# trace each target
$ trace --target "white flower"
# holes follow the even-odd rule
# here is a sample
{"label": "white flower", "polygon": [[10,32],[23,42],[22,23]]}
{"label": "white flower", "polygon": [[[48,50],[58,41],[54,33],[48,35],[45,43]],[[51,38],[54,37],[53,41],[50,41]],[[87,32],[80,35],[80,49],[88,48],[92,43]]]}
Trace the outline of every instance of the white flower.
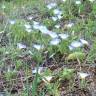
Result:
{"label": "white flower", "polygon": [[59,44],[61,40],[57,38],[55,38],[50,41],[50,45],[58,45]]}
{"label": "white flower", "polygon": [[32,46],[39,51],[40,50],[44,48],[44,46],[43,45],[35,44]]}
{"label": "white flower", "polygon": [[17,43],[17,48],[22,49],[26,49],[27,47],[27,46],[21,43]]}
{"label": "white flower", "polygon": [[58,9],[54,9],[53,11],[55,15],[61,15],[62,13],[62,11]]}
{"label": "white flower", "polygon": [[13,25],[16,23],[16,20],[9,20],[9,22],[12,26]]}
{"label": "white flower", "polygon": [[85,45],[89,45],[89,44],[86,40],[82,39],[80,39],[80,42]]}
{"label": "white flower", "polygon": [[49,10],[57,6],[57,4],[55,3],[51,3],[47,5],[47,7]]}
{"label": "white flower", "polygon": [[89,0],[90,2],[94,2],[96,0]]}
{"label": "white flower", "polygon": [[44,76],[42,80],[46,83],[50,82],[52,80],[52,76]]}
{"label": "white flower", "polygon": [[71,51],[75,48],[69,45],[69,50],[71,50]]}
{"label": "white flower", "polygon": [[40,27],[40,25],[33,25],[34,30],[35,29],[39,29]]}
{"label": "white flower", "polygon": [[71,22],[65,25],[67,28],[70,28],[75,24]]}
{"label": "white flower", "polygon": [[41,33],[46,34],[50,33],[49,32],[49,31],[46,26],[41,25],[37,22],[35,22],[33,26],[34,29],[37,29],[41,31]]}
{"label": "white flower", "polygon": [[53,21],[57,21],[58,19],[58,17],[53,16],[52,19]]}
{"label": "white flower", "polygon": [[82,43],[78,41],[73,41],[75,42],[72,42],[70,46],[74,47],[75,48],[82,47],[84,45]]}
{"label": "white flower", "polygon": [[57,38],[58,36],[56,32],[49,31],[48,35],[52,38]]}
{"label": "white flower", "polygon": [[78,41],[76,41],[72,42],[69,46],[69,49],[72,50],[76,48],[82,47],[84,45],[82,43]]}
{"label": "white flower", "polygon": [[41,25],[41,27],[40,25],[38,29],[44,34],[48,34],[49,32],[49,31],[46,26]]}
{"label": "white flower", "polygon": [[78,6],[79,5],[82,3],[80,2],[82,1],[78,0],[75,2]]}
{"label": "white flower", "polygon": [[27,29],[25,29],[28,33],[32,32],[32,29],[25,28]]}
{"label": "white flower", "polygon": [[89,44],[86,40],[82,39],[78,40],[80,41],[74,41],[69,45],[69,49],[72,50],[76,48],[81,47],[84,45],[89,45]]}
{"label": "white flower", "polygon": [[33,20],[33,25],[39,25],[41,23],[34,21]]}
{"label": "white flower", "polygon": [[62,0],[64,2],[67,0]]}
{"label": "white flower", "polygon": [[[32,70],[32,74],[36,74],[38,72],[38,74],[41,74],[42,72],[43,71],[47,68],[45,67],[36,67]],[[37,70],[38,70],[39,71],[37,71]]]}
{"label": "white flower", "polygon": [[30,29],[31,27],[31,25],[30,24],[26,24],[24,25],[26,29]]}
{"label": "white flower", "polygon": [[59,29],[60,27],[59,23],[58,25],[55,25],[55,28]]}
{"label": "white flower", "polygon": [[78,76],[79,75],[81,79],[84,79],[90,75],[90,74],[82,72],[78,72]]}
{"label": "white flower", "polygon": [[7,52],[6,50],[5,54],[9,54],[8,50]]}
{"label": "white flower", "polygon": [[59,20],[62,19],[63,16],[62,16],[58,14],[57,16]]}
{"label": "white flower", "polygon": [[28,20],[32,20],[34,18],[32,16],[28,16],[27,18]]}
{"label": "white flower", "polygon": [[33,21],[33,28],[35,29],[39,29],[40,27],[40,23],[35,21]]}
{"label": "white flower", "polygon": [[64,33],[60,34],[59,35],[61,39],[66,39],[70,36],[67,34],[62,34]]}

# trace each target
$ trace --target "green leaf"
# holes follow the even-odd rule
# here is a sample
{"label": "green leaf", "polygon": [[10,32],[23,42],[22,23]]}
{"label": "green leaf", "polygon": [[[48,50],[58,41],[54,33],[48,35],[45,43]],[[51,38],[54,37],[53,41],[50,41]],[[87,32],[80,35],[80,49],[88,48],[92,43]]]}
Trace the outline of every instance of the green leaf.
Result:
{"label": "green leaf", "polygon": [[78,60],[76,59],[83,60],[85,57],[85,53],[81,52],[76,52],[69,54],[69,56],[67,58],[67,60]]}

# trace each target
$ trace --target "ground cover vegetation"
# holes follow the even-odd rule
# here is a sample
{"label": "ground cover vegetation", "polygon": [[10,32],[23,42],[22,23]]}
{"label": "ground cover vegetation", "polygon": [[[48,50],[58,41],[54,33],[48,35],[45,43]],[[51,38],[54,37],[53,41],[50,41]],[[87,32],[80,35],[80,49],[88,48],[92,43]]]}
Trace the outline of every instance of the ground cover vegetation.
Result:
{"label": "ground cover vegetation", "polygon": [[0,0],[0,96],[96,96],[96,1],[94,0]]}

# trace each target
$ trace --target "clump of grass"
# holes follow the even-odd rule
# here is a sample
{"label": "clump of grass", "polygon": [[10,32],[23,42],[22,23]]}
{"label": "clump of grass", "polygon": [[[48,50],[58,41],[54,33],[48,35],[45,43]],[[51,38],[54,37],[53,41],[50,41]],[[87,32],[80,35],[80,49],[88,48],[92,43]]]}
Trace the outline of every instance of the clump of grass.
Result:
{"label": "clump of grass", "polygon": [[69,60],[77,60],[77,59],[82,61],[82,59],[83,61],[85,57],[85,53],[81,52],[74,52],[70,54],[69,55],[67,58]]}
{"label": "clump of grass", "polygon": [[16,66],[16,70],[20,70],[22,68],[23,64],[21,60],[17,60],[19,61],[16,61],[15,66]]}
{"label": "clump of grass", "polygon": [[25,31],[23,26],[25,25],[22,25],[26,22],[23,20],[18,20],[16,24],[10,26],[11,36],[14,41],[12,41],[16,43],[17,42],[22,42],[22,41],[27,39],[28,37],[28,33]]}
{"label": "clump of grass", "polygon": [[6,72],[5,75],[6,80],[10,81],[12,79],[16,78],[17,72],[15,71],[8,71],[10,72]]}
{"label": "clump of grass", "polygon": [[62,80],[67,80],[65,79],[70,80],[71,80],[72,77],[73,79],[74,73],[74,69],[68,69],[66,68],[64,69],[59,73],[60,77]]}
{"label": "clump of grass", "polygon": [[90,64],[94,64],[94,63],[96,59],[95,56],[96,58],[96,53],[95,55],[96,49],[96,42],[94,40],[94,42],[91,49],[88,54],[87,59],[88,62],[90,62]]}
{"label": "clump of grass", "polygon": [[44,25],[48,27],[46,28],[49,28],[52,27],[50,28],[54,27],[55,23],[56,22],[54,22],[50,19],[44,19],[43,22]]}

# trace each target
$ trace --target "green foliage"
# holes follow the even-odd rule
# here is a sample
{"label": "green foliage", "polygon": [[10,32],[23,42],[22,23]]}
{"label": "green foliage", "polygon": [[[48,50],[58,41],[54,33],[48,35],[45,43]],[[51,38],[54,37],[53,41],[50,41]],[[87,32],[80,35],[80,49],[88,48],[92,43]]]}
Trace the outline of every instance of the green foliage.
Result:
{"label": "green foliage", "polygon": [[94,62],[95,59],[96,61],[96,53],[95,55],[96,49],[96,42],[95,40],[91,48],[91,49],[88,54],[87,59],[87,61],[91,63],[92,65]]}
{"label": "green foliage", "polygon": [[84,60],[85,57],[85,53],[81,52],[74,52],[70,54],[69,55],[67,58],[67,60],[82,60],[80,61]]}
{"label": "green foliage", "polygon": [[60,93],[58,89],[59,87],[59,83],[58,82],[54,84],[55,83],[52,83],[50,85],[50,83],[46,85],[48,92],[49,90],[49,95],[58,96],[60,96]]}
{"label": "green foliage", "polygon": [[15,66],[16,66],[16,70],[19,70],[22,66],[23,65],[21,60],[17,60],[19,61],[16,61]]}
{"label": "green foliage", "polygon": [[48,49],[49,55],[50,55],[54,53],[58,52],[58,47],[56,46],[48,46],[47,51]]}
{"label": "green foliage", "polygon": [[68,49],[69,41],[65,40],[63,41],[59,44],[58,49],[59,50],[61,54],[67,53],[68,55],[69,51],[69,47]]}
{"label": "green foliage", "polygon": [[27,23],[23,20],[18,20],[16,23],[16,24],[10,26],[11,36],[15,43],[18,42],[22,42],[24,40],[28,40],[28,36],[29,38],[28,34],[24,29],[24,23]]}
{"label": "green foliage", "polygon": [[42,75],[47,76],[51,76],[52,75],[52,71],[50,69],[46,69]]}
{"label": "green foliage", "polygon": [[43,22],[44,25],[48,27],[46,28],[50,28],[51,26],[51,28],[55,25],[55,21],[54,23],[51,19],[46,18],[48,19],[44,19]]}
{"label": "green foliage", "polygon": [[60,80],[67,80],[65,79],[70,80],[71,80],[71,79],[74,75],[74,69],[69,69],[65,68],[61,71],[60,72],[59,74]]}
{"label": "green foliage", "polygon": [[14,9],[14,4],[9,2],[6,2],[3,0],[3,3],[0,3],[0,7],[4,6],[2,5],[7,6],[3,9],[4,8],[0,8],[0,10],[1,10],[5,13],[7,13],[5,14],[10,16],[10,14],[14,11],[11,9]]}
{"label": "green foliage", "polygon": [[92,13],[96,14],[96,4],[95,2],[92,6],[93,8]]}
{"label": "green foliage", "polygon": [[36,53],[35,51],[32,57],[37,63],[41,63],[43,59],[43,57],[41,53],[37,51]]}
{"label": "green foliage", "polygon": [[5,75],[6,80],[10,81],[11,79],[16,78],[17,73],[16,75],[16,73],[18,72],[14,71],[8,71],[10,72],[6,72]]}
{"label": "green foliage", "polygon": [[36,73],[35,77],[32,84],[32,95],[35,96],[36,96],[37,92],[37,85],[40,80],[39,77],[38,73]]}

